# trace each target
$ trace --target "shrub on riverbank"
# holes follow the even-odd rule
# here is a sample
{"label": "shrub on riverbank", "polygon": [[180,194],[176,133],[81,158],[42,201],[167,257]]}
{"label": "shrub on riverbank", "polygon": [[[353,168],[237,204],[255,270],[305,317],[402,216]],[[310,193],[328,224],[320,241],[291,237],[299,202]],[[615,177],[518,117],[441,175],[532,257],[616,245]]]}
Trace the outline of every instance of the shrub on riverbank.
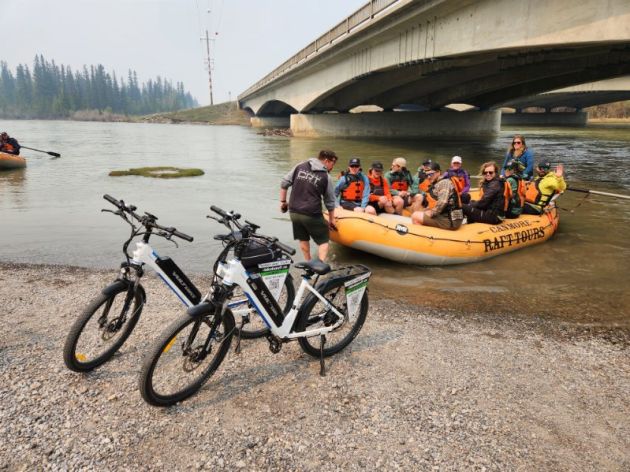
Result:
{"label": "shrub on riverbank", "polygon": [[127,176],[131,175],[156,178],[170,178],[191,177],[204,175],[204,173],[201,169],[191,168],[187,169],[165,166],[159,167],[152,167],[134,168],[127,170],[110,171],[109,176]]}

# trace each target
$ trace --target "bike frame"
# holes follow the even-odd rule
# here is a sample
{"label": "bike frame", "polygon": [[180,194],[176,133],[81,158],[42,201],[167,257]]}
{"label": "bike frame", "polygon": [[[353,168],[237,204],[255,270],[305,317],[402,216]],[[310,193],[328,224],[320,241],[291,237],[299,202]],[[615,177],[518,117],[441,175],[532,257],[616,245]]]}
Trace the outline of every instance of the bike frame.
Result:
{"label": "bike frame", "polygon": [[197,305],[201,300],[201,296],[198,290],[195,286],[175,264],[172,260],[168,259],[172,262],[172,266],[177,269],[170,272],[165,267],[164,261],[168,260],[160,258],[153,248],[147,243],[143,241],[136,241],[136,248],[133,252],[129,264],[131,266],[140,268],[146,265],[152,268],[162,280],[188,308]]}
{"label": "bike frame", "polygon": [[[341,325],[345,316],[324,298],[307,280],[304,276],[297,291],[292,308],[285,316],[264,284],[256,283],[255,274],[249,274],[237,258],[218,264],[216,275],[222,278],[222,283],[227,286],[237,285],[242,289],[257,312],[274,335],[282,339],[291,339],[323,335],[332,331]],[[307,290],[323,302],[328,310],[332,310],[338,317],[338,321],[333,325],[301,332],[292,332],[293,326],[301,307],[303,298]]]}

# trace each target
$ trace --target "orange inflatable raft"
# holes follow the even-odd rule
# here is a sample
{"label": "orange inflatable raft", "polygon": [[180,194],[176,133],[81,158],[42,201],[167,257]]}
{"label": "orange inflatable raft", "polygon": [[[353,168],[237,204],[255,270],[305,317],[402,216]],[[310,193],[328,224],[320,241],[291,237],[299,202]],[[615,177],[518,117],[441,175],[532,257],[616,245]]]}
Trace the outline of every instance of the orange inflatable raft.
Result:
{"label": "orange inflatable raft", "polygon": [[398,262],[421,265],[452,265],[479,261],[546,241],[554,234],[558,227],[559,219],[557,208],[552,204],[542,216],[522,215],[516,219],[506,219],[502,224],[492,225],[479,223],[465,224],[455,231],[412,224],[409,217],[383,214],[376,216],[344,210],[340,208],[335,209],[337,231],[331,231],[330,235],[333,242]]}
{"label": "orange inflatable raft", "polygon": [[0,170],[6,170],[26,167],[26,161],[24,158],[17,155],[7,154],[9,153],[0,152]]}

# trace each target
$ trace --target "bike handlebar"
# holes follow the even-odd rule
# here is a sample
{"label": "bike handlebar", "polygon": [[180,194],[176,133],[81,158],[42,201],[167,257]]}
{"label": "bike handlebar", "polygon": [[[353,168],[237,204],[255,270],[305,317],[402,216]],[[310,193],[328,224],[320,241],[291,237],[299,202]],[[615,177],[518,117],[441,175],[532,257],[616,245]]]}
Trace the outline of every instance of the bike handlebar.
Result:
{"label": "bike handlebar", "polygon": [[295,254],[296,250],[282,243],[276,238],[263,235],[255,232],[260,226],[253,223],[247,220],[245,220],[246,225],[250,227],[245,232],[245,228],[236,221],[241,218],[241,215],[232,211],[231,212],[227,212],[220,208],[213,205],[209,208],[223,219],[218,221],[226,226],[232,233],[229,235],[221,235],[215,236],[215,239],[225,241],[230,241],[230,236],[235,234],[234,230],[230,225],[231,221],[240,230],[242,230],[244,235],[248,235],[252,232],[251,236],[265,239],[276,246],[283,252],[291,256]]}
{"label": "bike handlebar", "polygon": [[120,210],[129,214],[135,219],[148,229],[155,229],[163,231],[169,234],[180,238],[189,242],[193,242],[193,237],[179,231],[173,227],[165,227],[158,224],[154,221],[158,218],[149,214],[145,217],[141,217],[135,213],[136,207],[132,205],[126,205],[122,202],[107,194],[102,197]]}

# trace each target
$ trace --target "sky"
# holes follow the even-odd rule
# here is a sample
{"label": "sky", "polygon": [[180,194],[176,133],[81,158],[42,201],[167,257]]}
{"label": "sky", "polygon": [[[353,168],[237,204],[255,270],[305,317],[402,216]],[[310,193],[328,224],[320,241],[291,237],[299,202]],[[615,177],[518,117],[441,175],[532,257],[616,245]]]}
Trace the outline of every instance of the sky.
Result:
{"label": "sky", "polygon": [[0,17],[2,21],[2,43],[0,47],[0,60],[6,61],[13,72],[18,64],[28,64],[31,68],[36,53],[77,70],[85,65],[102,64],[109,72],[116,71],[118,76],[126,77],[129,69],[136,70],[140,82],[160,76],[174,82],[183,82],[186,89],[203,105],[209,104],[208,74],[205,63],[206,49],[201,40],[207,27],[211,39],[213,94],[215,104],[232,99],[294,54],[363,5],[368,0],[0,0]]}

